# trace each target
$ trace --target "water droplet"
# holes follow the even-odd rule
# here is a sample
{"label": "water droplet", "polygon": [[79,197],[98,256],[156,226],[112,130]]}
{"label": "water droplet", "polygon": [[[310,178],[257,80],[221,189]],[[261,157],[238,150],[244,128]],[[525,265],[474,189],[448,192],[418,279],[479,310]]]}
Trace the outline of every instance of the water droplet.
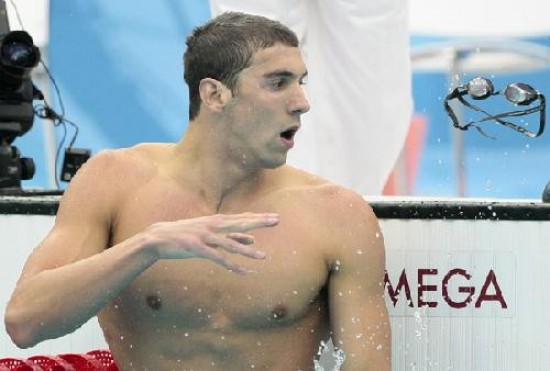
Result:
{"label": "water droplet", "polygon": [[334,370],[340,370],[340,369],[344,362],[346,357],[344,351],[340,349],[335,349],[335,350],[333,353],[336,365],[334,366]]}

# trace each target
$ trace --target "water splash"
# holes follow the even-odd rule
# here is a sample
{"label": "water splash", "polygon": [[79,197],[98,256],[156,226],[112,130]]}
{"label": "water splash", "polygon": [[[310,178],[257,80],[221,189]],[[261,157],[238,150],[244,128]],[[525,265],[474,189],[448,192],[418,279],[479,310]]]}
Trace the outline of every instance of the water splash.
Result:
{"label": "water splash", "polygon": [[339,349],[338,349],[333,352],[333,355],[336,362],[336,364],[333,369],[335,371],[340,370],[340,368],[343,364],[345,360],[345,353],[343,350]]}
{"label": "water splash", "polygon": [[[345,360],[345,352],[340,349],[336,349],[332,352],[332,356],[334,361],[334,365],[330,371],[340,371],[341,367]],[[324,368],[318,360],[314,360],[314,371],[329,371]],[[318,353],[319,357],[325,350],[326,352],[327,346],[326,342],[322,341],[321,342]]]}
{"label": "water splash", "polygon": [[423,336],[422,335],[428,328],[426,314],[426,307],[421,307],[423,308],[419,311],[415,311],[414,315],[416,324],[415,334],[418,339],[419,339]]}

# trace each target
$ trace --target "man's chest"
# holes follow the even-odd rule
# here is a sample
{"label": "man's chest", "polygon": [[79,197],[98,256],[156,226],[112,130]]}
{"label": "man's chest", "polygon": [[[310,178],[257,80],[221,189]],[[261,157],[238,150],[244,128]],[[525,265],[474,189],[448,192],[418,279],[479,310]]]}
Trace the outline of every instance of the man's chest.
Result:
{"label": "man's chest", "polygon": [[[224,253],[233,261],[247,268],[251,272],[243,275],[230,272],[211,261],[197,258],[180,260],[161,260],[138,277],[118,298],[119,305],[130,305],[136,316],[154,317],[157,321],[171,323],[176,319],[185,327],[201,326],[222,327],[258,327],[284,324],[295,321],[314,310],[319,310],[320,296],[328,278],[328,266],[325,254],[326,244],[315,229],[314,218],[305,211],[300,212],[288,207],[285,203],[257,202],[252,204],[244,211],[261,212],[277,212],[280,216],[280,223],[275,227],[258,229],[248,232],[255,237],[254,247],[267,253],[265,260],[255,260],[236,254]],[[120,221],[113,232],[114,244],[142,230],[152,223],[190,218],[204,214],[200,207],[188,202],[165,202],[160,200],[148,205],[150,201],[138,202],[127,204],[121,211]]]}
{"label": "man's chest", "polygon": [[269,256],[263,261],[251,261],[251,265],[242,262],[251,272],[243,275],[230,272],[212,262],[201,259],[193,259],[177,261],[160,261],[137,278],[119,297],[126,304],[131,304],[135,311],[146,317],[152,317],[159,321],[168,320],[171,324],[174,319],[186,327],[210,327],[214,328],[251,327],[256,328],[294,322],[311,311],[314,306],[320,306],[321,296],[327,279],[327,271],[322,261],[312,256],[307,259],[289,257],[285,260]]}

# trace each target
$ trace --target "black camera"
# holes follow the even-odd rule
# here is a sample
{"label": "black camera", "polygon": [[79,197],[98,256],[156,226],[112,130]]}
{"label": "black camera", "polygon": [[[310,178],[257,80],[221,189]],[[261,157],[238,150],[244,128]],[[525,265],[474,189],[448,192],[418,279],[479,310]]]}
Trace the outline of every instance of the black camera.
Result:
{"label": "black camera", "polygon": [[34,117],[33,99],[43,99],[43,95],[34,85],[30,76],[32,69],[37,66],[40,60],[40,53],[38,48],[34,45],[32,37],[25,31],[12,31],[0,36],[0,192],[5,190],[21,189],[21,180],[33,179],[34,173],[34,163],[32,158],[22,158],[17,147],[10,145],[16,138],[25,134],[32,128]]}

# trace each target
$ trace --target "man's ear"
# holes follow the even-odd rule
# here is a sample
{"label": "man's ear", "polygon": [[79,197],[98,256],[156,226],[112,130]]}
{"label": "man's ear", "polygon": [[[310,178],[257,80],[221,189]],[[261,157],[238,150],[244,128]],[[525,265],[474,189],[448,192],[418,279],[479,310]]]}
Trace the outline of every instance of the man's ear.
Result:
{"label": "man's ear", "polygon": [[232,96],[231,90],[227,86],[221,82],[215,79],[211,78],[205,78],[200,81],[199,86],[199,93],[202,101],[202,105],[213,111],[217,112],[221,112],[223,108],[228,102]]}

